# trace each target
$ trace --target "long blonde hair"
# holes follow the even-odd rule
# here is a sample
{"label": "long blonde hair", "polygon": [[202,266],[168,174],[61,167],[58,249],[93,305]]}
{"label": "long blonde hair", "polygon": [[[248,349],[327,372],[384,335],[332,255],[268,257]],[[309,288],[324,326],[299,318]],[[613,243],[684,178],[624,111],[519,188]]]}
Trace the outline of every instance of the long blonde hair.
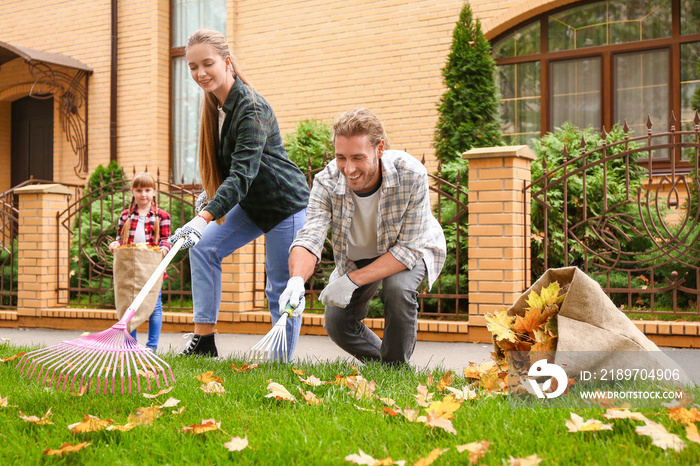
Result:
{"label": "long blonde hair", "polygon": [[[155,238],[154,240],[156,245],[159,245],[160,241],[160,218],[158,214],[158,205],[157,203],[158,195],[154,178],[148,172],[142,172],[135,175],[131,183],[131,189],[140,188],[153,188],[156,192],[152,202],[156,212],[155,224],[154,229]],[[136,204],[136,200],[132,193],[132,197],[129,208],[129,214],[122,228],[121,234],[122,242],[128,245],[131,222],[131,213]]]}
{"label": "long blonde hair", "polygon": [[[203,188],[211,200],[225,177],[220,171],[216,161],[216,156],[219,144],[218,117],[218,101],[212,92],[205,92],[202,107],[200,129],[199,165]],[[225,60],[230,57],[232,64],[231,75],[238,78],[244,83],[252,88],[242,72],[239,65],[231,53],[225,38],[220,32],[208,29],[199,29],[189,36],[185,51],[192,46],[201,44],[210,45]]]}

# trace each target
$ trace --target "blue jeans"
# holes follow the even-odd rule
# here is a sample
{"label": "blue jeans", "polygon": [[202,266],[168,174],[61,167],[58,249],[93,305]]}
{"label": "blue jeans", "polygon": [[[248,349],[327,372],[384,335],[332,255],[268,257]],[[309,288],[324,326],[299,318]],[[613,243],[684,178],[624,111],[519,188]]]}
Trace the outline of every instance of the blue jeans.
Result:
{"label": "blue jeans", "polygon": [[[240,206],[236,206],[226,214],[226,221],[221,225],[211,221],[203,232],[201,240],[189,252],[191,271],[194,311],[193,319],[194,323],[216,324],[221,303],[222,281],[222,261],[236,250],[248,244],[260,236],[265,235],[265,268],[267,280],[265,290],[273,325],[281,317],[278,301],[279,297],[286,287],[289,276],[288,265],[289,249],[298,232],[302,227],[306,218],[306,209],[290,216],[266,233],[256,226],[250,218]],[[286,328],[289,360],[293,357],[301,327],[301,318],[288,319]]]}
{"label": "blue jeans", "polygon": [[[148,321],[148,336],[147,347],[155,351],[157,348],[162,326],[162,291],[160,291],[157,300],[154,310]],[[136,339],[137,330],[135,329],[131,332],[131,336]]]}

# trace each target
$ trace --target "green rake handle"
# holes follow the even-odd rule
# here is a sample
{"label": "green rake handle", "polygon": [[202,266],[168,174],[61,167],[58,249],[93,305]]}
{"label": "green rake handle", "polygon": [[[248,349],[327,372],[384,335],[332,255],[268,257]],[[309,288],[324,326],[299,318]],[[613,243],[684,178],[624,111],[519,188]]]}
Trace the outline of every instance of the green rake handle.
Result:
{"label": "green rake handle", "polygon": [[136,312],[158,280],[163,274],[174,257],[179,251],[186,239],[186,237],[180,237],[173,245],[168,253],[163,259],[149,278],[146,283],[137,295],[126,311],[123,316],[117,324],[122,324],[126,327],[129,321],[132,319]]}

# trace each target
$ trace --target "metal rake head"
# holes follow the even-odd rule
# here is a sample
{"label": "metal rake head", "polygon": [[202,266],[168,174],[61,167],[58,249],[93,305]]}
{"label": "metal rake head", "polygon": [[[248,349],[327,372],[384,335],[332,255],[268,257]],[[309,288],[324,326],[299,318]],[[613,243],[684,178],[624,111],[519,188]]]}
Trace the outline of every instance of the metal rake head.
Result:
{"label": "metal rake head", "polygon": [[115,393],[117,385],[120,394],[132,393],[132,383],[135,379],[136,391],[141,392],[141,378],[146,377],[147,390],[151,391],[151,379],[155,379],[156,387],[161,388],[161,376],[166,387],[169,385],[168,374],[174,384],[174,378],[170,366],[151,350],[137,343],[125,329],[115,329],[114,327],[102,332],[26,353],[19,361],[16,367],[26,377],[32,379],[36,376],[36,382],[54,388],[80,393],[94,388],[95,393]]}
{"label": "metal rake head", "polygon": [[288,313],[283,312],[281,317],[269,332],[255,345],[248,352],[249,359],[252,359],[255,363],[264,362],[275,361],[284,363],[288,363],[288,353],[286,331],[286,324],[288,317]]}

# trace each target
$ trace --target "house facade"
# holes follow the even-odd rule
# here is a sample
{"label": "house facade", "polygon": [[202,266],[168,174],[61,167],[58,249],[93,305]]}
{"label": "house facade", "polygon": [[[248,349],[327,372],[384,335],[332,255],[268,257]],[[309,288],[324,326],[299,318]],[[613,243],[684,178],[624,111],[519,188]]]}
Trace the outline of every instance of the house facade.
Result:
{"label": "house facade", "polygon": [[[297,121],[308,117],[327,121],[352,106],[368,106],[385,121],[393,145],[435,164],[431,142],[437,116],[436,105],[444,89],[441,75],[462,1],[287,2],[275,1],[188,0],[122,1],[7,0],[0,7],[0,164],[11,169],[0,172],[0,190],[4,191],[29,178],[80,184],[97,165],[116,160],[124,167],[158,169],[189,185],[198,181],[196,158],[198,105],[202,95],[189,77],[182,49],[191,30],[204,26],[222,30],[254,87],[274,106],[283,133],[291,132]],[[696,55],[697,23],[690,21],[698,8],[693,0],[622,0],[573,2],[566,0],[471,0],[471,7],[487,37],[492,40],[499,67],[505,134],[520,144],[568,119],[600,126],[626,114],[616,102],[636,102],[643,91],[628,99],[616,88],[653,88],[664,103],[657,108],[644,101],[655,116],[673,110],[687,120],[687,95],[696,85],[690,64]],[[620,68],[631,76],[646,61],[661,77],[639,83],[619,83]],[[608,38],[612,25],[631,24],[615,38]],[[644,112],[635,108],[635,125]]]}

